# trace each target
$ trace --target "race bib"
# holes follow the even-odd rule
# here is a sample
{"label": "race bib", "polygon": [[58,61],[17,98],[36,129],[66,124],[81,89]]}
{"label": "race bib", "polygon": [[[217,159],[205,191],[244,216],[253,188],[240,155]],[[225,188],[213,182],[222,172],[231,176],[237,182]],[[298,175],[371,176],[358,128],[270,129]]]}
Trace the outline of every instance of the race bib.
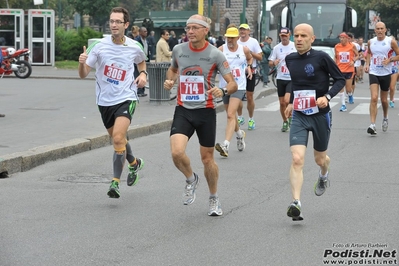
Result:
{"label": "race bib", "polygon": [[205,101],[205,94],[204,77],[202,76],[186,76],[182,75],[181,77],[180,75],[179,88],[180,96],[181,101],[186,102],[198,102]]}
{"label": "race bib", "polygon": [[241,77],[241,72],[239,68],[233,68],[232,70],[232,74],[235,79],[237,79]]}
{"label": "race bib", "polygon": [[307,115],[311,115],[315,114],[319,112],[318,106],[316,104],[316,95],[315,90],[303,90],[299,91],[294,91],[294,97],[293,106],[295,111],[299,111]]}
{"label": "race bib", "polygon": [[341,63],[349,63],[350,61],[350,53],[348,52],[340,52],[339,55],[339,59]]}
{"label": "race bib", "polygon": [[382,68],[383,66],[383,60],[386,58],[382,57],[373,57],[373,64],[377,67]]}
{"label": "race bib", "polygon": [[116,66],[116,64],[112,64],[110,65],[106,64],[104,67],[103,78],[103,80],[109,83],[111,83],[115,85],[121,85],[125,80],[126,75],[127,71],[119,66]]}

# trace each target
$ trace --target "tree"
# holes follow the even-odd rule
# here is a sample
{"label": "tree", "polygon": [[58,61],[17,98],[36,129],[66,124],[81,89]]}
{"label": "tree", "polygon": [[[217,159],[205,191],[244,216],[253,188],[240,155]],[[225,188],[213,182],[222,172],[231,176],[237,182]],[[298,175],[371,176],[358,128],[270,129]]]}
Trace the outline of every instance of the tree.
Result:
{"label": "tree", "polygon": [[190,0],[188,4],[187,2],[187,5],[184,6],[182,10],[186,11],[190,11],[197,10],[198,8],[198,1]]}
{"label": "tree", "polygon": [[356,10],[358,14],[358,28],[354,31],[360,35],[364,35],[365,25],[366,11],[373,10],[377,11],[380,15],[381,19],[386,25],[386,27],[390,29],[392,34],[398,33],[399,21],[399,16],[396,15],[399,13],[399,2],[396,0],[349,0],[348,4]]}
{"label": "tree", "polygon": [[76,11],[77,12],[82,15],[90,15],[95,23],[97,23],[105,30],[106,21],[109,19],[109,15],[112,8],[118,6],[119,4],[118,0],[96,0],[94,5],[93,0],[68,0],[68,3],[73,6]]}

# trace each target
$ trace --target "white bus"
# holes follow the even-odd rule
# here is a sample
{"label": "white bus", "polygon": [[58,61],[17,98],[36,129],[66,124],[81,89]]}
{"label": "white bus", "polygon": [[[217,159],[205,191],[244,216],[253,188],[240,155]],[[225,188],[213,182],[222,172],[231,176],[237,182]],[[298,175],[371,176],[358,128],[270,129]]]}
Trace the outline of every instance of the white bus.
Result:
{"label": "white bus", "polygon": [[282,27],[288,27],[292,31],[296,25],[303,23],[309,24],[313,27],[316,38],[313,45],[318,46],[327,46],[332,47],[339,42],[339,34],[344,31],[346,32],[357,26],[357,15],[356,11],[347,5],[347,0],[283,0],[275,2],[270,10],[270,25],[269,34],[274,40],[278,38],[278,30]]}

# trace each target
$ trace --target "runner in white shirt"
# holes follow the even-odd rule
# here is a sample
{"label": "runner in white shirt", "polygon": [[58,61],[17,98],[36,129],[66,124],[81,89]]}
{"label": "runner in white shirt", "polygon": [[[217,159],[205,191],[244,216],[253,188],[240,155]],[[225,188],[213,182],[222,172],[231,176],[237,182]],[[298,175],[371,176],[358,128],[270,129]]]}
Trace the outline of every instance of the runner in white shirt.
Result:
{"label": "runner in white shirt", "polygon": [[288,106],[291,94],[291,78],[290,73],[286,65],[285,58],[290,53],[296,52],[294,42],[290,41],[290,28],[283,27],[280,31],[279,35],[281,40],[281,42],[273,48],[272,54],[269,57],[269,63],[270,67],[277,67],[277,90],[280,106],[280,113],[283,120],[283,125],[281,131],[284,132],[288,131],[290,124],[291,119],[286,117],[285,114],[286,107]]}
{"label": "runner in white shirt", "polygon": [[[242,152],[245,148],[245,132],[240,129],[237,119],[237,109],[243,98],[246,90],[247,79],[252,77],[251,65],[253,59],[248,48],[237,43],[239,36],[239,30],[235,27],[231,27],[226,30],[226,43],[218,48],[220,49],[225,56],[230,66],[234,78],[238,86],[238,90],[234,94],[224,96],[223,100],[228,119],[226,129],[224,142],[221,144],[216,142],[215,149],[224,157],[228,157],[228,151],[233,132],[236,132],[237,142],[237,149]],[[219,75],[219,87],[224,88],[227,84],[221,75]],[[246,77],[246,72],[248,73]]]}
{"label": "runner in white shirt", "polygon": [[361,51],[359,53],[361,64],[359,68],[359,82],[362,83],[363,83],[364,70],[365,60],[365,53],[367,49],[365,44],[364,41],[363,37],[359,37],[358,39],[358,43],[360,46]]}
{"label": "runner in white shirt", "polygon": [[[378,96],[380,93],[380,99],[383,111],[382,131],[386,132],[388,128],[388,94],[391,80],[392,68],[392,62],[399,60],[399,49],[398,44],[389,37],[386,36],[386,25],[382,22],[376,22],[375,29],[376,37],[368,41],[369,51],[366,58],[365,73],[369,73],[370,91],[371,95],[370,104],[370,119],[371,123],[366,132],[372,135],[377,135],[375,123],[378,109],[377,105],[378,101]],[[392,52],[396,52],[396,56],[392,56]]]}
{"label": "runner in white shirt", "polygon": [[[79,66],[78,70],[80,78],[85,78],[90,72],[92,68],[96,68],[96,101],[105,127],[113,140],[114,153],[113,156],[113,178],[107,195],[111,198],[120,198],[119,186],[120,180],[124,165],[126,159],[129,163],[129,172],[127,180],[128,186],[136,185],[138,178],[138,171],[143,167],[144,163],[142,159],[134,157],[130,146],[127,140],[127,131],[130,124],[136,106],[137,96],[137,87],[144,87],[147,81],[146,62],[146,57],[142,49],[138,43],[124,35],[125,30],[129,27],[130,16],[128,11],[120,6],[112,9],[109,20],[110,29],[112,34],[106,37],[89,48],[83,47],[83,52],[79,57]],[[140,74],[134,79],[135,64],[136,63]]]}
{"label": "runner in white shirt", "polygon": [[[356,59],[354,65],[355,69],[354,73],[354,77],[352,80],[352,97],[354,97],[355,88],[356,86],[356,82],[359,82],[360,72],[361,60],[360,62],[359,55],[357,61]],[[355,46],[357,51],[358,51],[358,55],[360,53],[361,49],[360,45],[355,41],[353,33],[348,32],[347,34],[349,37],[349,42],[350,42]]]}
{"label": "runner in white shirt", "polygon": [[[262,61],[262,50],[257,40],[251,37],[250,36],[250,28],[248,24],[241,24],[239,27],[240,39],[238,40],[238,44],[248,47],[253,57],[252,68],[252,75],[256,69],[257,64],[257,60]],[[254,98],[253,97],[255,86],[255,79],[251,77],[252,78],[247,78],[246,94],[247,102],[247,108],[249,117],[248,124],[248,130],[252,130],[255,129],[255,122],[253,118],[255,106]],[[242,115],[243,104],[241,102],[238,109],[238,121],[240,125],[244,125],[244,119]]]}
{"label": "runner in white shirt", "polygon": [[[396,85],[398,78],[399,75],[398,70],[399,63],[398,61],[394,61],[393,63],[392,61],[392,70],[390,86],[389,99],[390,97],[389,106],[392,108],[396,107],[395,106],[395,101],[394,94],[395,96]],[[393,42],[397,42],[395,36],[391,35],[390,37],[391,37]],[[392,55],[395,56],[396,54],[394,51]]]}

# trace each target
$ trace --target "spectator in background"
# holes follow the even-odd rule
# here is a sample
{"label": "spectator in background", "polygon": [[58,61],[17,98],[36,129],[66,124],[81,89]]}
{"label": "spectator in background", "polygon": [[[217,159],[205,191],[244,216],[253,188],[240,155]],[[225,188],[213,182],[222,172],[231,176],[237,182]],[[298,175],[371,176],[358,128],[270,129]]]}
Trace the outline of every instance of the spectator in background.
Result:
{"label": "spectator in background", "polygon": [[158,42],[156,46],[156,62],[171,62],[171,57],[172,53],[169,49],[169,46],[168,41],[170,38],[169,32],[166,30],[161,30],[161,37]]}
{"label": "spectator in background", "polygon": [[186,34],[184,33],[182,33],[179,40],[178,41],[179,44],[182,43],[186,42],[184,41],[186,37]]}
{"label": "spectator in background", "polygon": [[272,44],[272,38],[267,36],[265,36],[265,38],[263,42],[260,45],[262,48],[263,55],[262,56],[261,64],[262,70],[263,85],[266,89],[268,87],[269,79],[269,75],[268,77],[269,71],[269,61],[268,59],[272,51],[271,42]]}
{"label": "spectator in background", "polygon": [[[135,40],[139,42],[142,46],[144,53],[146,56],[147,57],[146,62],[149,62],[149,50],[147,40],[147,30],[145,27],[141,27],[140,29],[139,27],[139,33]],[[137,93],[139,97],[144,97],[148,95],[145,92],[145,87],[143,87],[137,89]],[[139,74],[136,66],[134,76],[137,77],[138,77]]]}
{"label": "spectator in background", "polygon": [[214,35],[209,35],[209,39],[208,37],[210,43],[215,46],[216,46],[216,37],[215,39]]}
{"label": "spectator in background", "polygon": [[134,39],[138,36],[139,32],[139,27],[137,26],[133,26],[132,25],[131,30],[132,31],[128,32],[127,36],[132,39]]}
{"label": "spectator in background", "polygon": [[217,48],[218,48],[224,44],[225,44],[225,41],[224,41],[222,36],[219,36],[217,42],[216,40],[216,44]]}
{"label": "spectator in background", "polygon": [[147,38],[148,48],[148,52],[149,60],[154,60],[155,54],[156,44],[154,34],[155,34],[154,31],[151,31],[149,36]]}
{"label": "spectator in background", "polygon": [[174,31],[170,31],[170,34],[168,42],[169,48],[171,52],[176,44],[177,45],[179,43],[176,37],[176,35]]}

